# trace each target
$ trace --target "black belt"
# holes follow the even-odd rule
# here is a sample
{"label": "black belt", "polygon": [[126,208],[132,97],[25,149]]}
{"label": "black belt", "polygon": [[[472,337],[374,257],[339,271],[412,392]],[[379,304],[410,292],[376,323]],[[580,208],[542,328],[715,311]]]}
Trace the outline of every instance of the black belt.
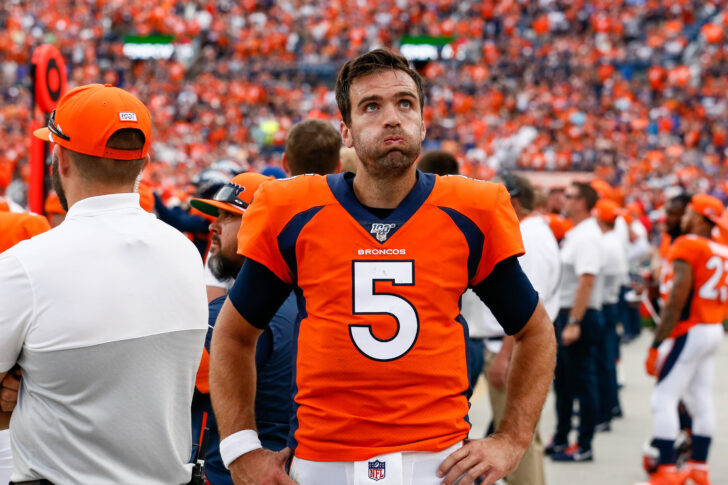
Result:
{"label": "black belt", "polygon": [[39,479],[41,480],[36,480],[17,482],[10,482],[9,485],[53,485],[53,483],[49,481],[44,479]]}
{"label": "black belt", "polygon": [[505,338],[502,336],[495,336],[493,337],[485,337],[484,340],[491,341],[501,341]]}

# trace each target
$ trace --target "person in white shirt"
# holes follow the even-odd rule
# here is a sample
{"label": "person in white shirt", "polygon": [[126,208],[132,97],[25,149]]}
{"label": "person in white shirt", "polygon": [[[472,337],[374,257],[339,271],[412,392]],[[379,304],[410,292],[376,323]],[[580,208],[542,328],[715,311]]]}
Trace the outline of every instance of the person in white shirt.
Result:
{"label": "person in white shirt", "polygon": [[617,221],[622,219],[620,215],[622,211],[617,203],[608,199],[600,199],[592,212],[604,234],[604,280],[603,307],[602,311],[605,323],[604,334],[597,349],[597,371],[600,401],[597,416],[596,431],[610,431],[612,417],[621,415],[621,407],[619,402],[616,364],[619,352],[619,337],[617,333],[617,324],[620,319],[618,305],[621,285],[627,276],[628,271],[625,245],[622,236],[615,228]]}
{"label": "person in white shirt", "polygon": [[[631,221],[626,225],[628,238],[626,253],[629,273],[636,281],[641,281],[639,274],[643,264],[647,262],[651,249],[647,229],[637,216],[642,212],[638,203],[627,204],[631,209]],[[628,277],[624,283],[620,299],[621,319],[624,327],[622,341],[627,343],[635,339],[640,335],[642,326],[641,317],[639,311],[641,296],[631,285],[631,278]]]}
{"label": "person in white shirt", "polygon": [[[560,304],[561,309],[555,323],[558,344],[557,361],[554,384],[556,395],[557,427],[552,443],[546,448],[546,453],[552,455],[552,460],[568,462],[589,461],[593,459],[592,445],[598,402],[596,371],[596,348],[601,338],[604,324],[601,312],[603,300],[603,235],[591,212],[597,202],[597,193],[590,185],[574,181],[566,190],[565,216],[576,225],[562,240],[561,253],[562,272]],[[574,399],[578,399],[580,412],[578,440],[576,446],[570,448],[568,444]]]}
{"label": "person in white shirt", "polygon": [[[525,250],[525,254],[519,258],[519,262],[538,294],[552,321],[559,312],[559,288],[561,269],[558,244],[545,219],[534,211],[535,190],[527,179],[516,175],[508,174],[501,177],[511,197],[511,202],[518,218]],[[485,341],[485,360],[484,373],[488,383],[488,389],[495,428],[500,424],[506,405],[506,378],[513,348],[513,338],[507,336],[491,312],[471,290],[463,294],[462,313],[469,325],[471,332],[475,332]],[[537,429],[533,440],[517,469],[506,478],[511,485],[541,485],[545,483],[543,460],[543,447],[540,435]]]}
{"label": "person in white shirt", "polygon": [[0,380],[17,365],[22,372],[18,399],[9,423],[14,462],[12,480],[17,483],[133,484],[188,484],[192,479],[190,410],[196,372],[201,358],[207,326],[207,310],[202,261],[194,245],[180,233],[142,209],[133,187],[148,159],[152,120],[146,107],[128,92],[108,85],[92,84],[76,88],[63,95],[47,126],[34,132],[37,137],[53,142],[52,180],[60,201],[68,213],[64,222],[50,231],[18,244],[0,256]]}

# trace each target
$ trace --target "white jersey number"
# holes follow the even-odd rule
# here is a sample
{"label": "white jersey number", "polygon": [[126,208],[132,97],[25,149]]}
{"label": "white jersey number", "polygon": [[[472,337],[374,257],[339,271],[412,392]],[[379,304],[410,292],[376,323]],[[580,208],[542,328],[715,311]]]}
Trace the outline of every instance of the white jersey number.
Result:
{"label": "white jersey number", "polygon": [[375,281],[391,281],[393,286],[414,286],[414,261],[354,261],[352,269],[353,299],[353,314],[379,315],[384,314],[393,316],[397,323],[397,330],[393,337],[386,340],[379,339],[373,334],[371,325],[349,325],[350,338],[358,350],[370,359],[381,361],[389,361],[403,357],[413,346],[419,333],[419,318],[414,306],[406,299],[398,295],[386,293],[375,293]]}
{"label": "white jersey number", "polygon": [[713,256],[707,261],[706,266],[708,270],[714,270],[714,272],[710,278],[699,288],[698,296],[704,299],[711,300],[718,300],[724,303],[728,298],[728,288],[723,280],[724,270],[725,267],[725,273],[728,273],[728,261],[725,261],[718,256]]}

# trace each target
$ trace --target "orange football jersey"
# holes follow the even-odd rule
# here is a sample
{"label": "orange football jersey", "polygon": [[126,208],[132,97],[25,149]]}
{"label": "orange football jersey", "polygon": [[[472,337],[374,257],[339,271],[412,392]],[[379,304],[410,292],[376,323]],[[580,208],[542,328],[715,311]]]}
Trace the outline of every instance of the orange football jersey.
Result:
{"label": "orange football jersey", "polygon": [[664,270],[663,281],[661,288],[661,296],[666,302],[672,289],[674,276],[673,262],[678,259],[690,264],[692,272],[692,288],[679,322],[671,333],[671,337],[675,338],[685,334],[694,326],[698,324],[721,324],[726,315],[726,303],[728,299],[728,248],[709,239],[695,235],[685,235],[676,239],[670,249]]}
{"label": "orange football jersey", "polygon": [[355,197],[350,181],[353,174],[309,175],[265,183],[256,193],[255,200],[243,217],[238,252],[266,266],[282,280],[295,286],[299,309],[294,390],[295,419],[289,441],[299,458],[318,461],[357,461],[397,450],[440,451],[466,438],[470,427],[467,417],[469,389],[466,358],[467,327],[460,313],[460,299],[466,288],[482,281],[499,261],[524,252],[517,219],[504,186],[458,176],[440,177],[419,173],[416,185],[399,206],[383,220],[370,213]]}

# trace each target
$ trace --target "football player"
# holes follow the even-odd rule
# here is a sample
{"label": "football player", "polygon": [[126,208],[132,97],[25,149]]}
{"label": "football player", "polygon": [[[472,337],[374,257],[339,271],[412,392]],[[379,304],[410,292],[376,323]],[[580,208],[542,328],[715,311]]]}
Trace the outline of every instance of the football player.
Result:
{"label": "football player", "polygon": [[[343,120],[340,130],[346,146],[356,148],[358,171],[326,176],[305,176],[265,183],[245,215],[237,249],[247,259],[221,311],[212,340],[210,379],[213,403],[222,435],[221,455],[238,483],[270,483],[311,485],[385,483],[428,485],[438,483],[469,485],[483,475],[487,485],[514,470],[529,444],[554,371],[555,349],[553,326],[517,259],[523,252],[518,222],[504,187],[463,177],[439,177],[417,171],[415,163],[425,136],[422,80],[403,57],[380,48],[347,62],[338,73],[336,96]],[[300,318],[296,330],[296,366],[292,386],[294,413],[288,443],[294,454],[289,478],[283,469],[291,451],[275,453],[261,448],[255,429],[254,402],[255,379],[254,352],[258,335],[292,287],[296,293]],[[496,433],[487,439],[466,441],[470,426],[467,419],[469,387],[466,350],[467,328],[460,314],[460,297],[471,286],[490,308],[508,333],[516,338],[508,385],[508,407]]]}
{"label": "football player", "polygon": [[[715,412],[712,398],[714,375],[714,359],[723,335],[722,324],[728,292],[726,277],[728,273],[728,248],[711,240],[711,232],[724,211],[723,204],[716,197],[701,194],[693,196],[682,220],[682,228],[685,234],[675,240],[668,254],[666,290],[670,293],[661,312],[661,321],[656,330],[654,340],[645,363],[647,372],[658,379],[651,401],[654,425],[654,438],[652,445],[659,450],[659,464],[657,472],[651,476],[651,483],[655,485],[682,483],[688,473],[695,484],[704,485],[709,483],[706,463],[712,434],[715,427]],[[674,444],[680,430],[677,406],[682,397],[693,417],[692,453],[686,470],[677,470]]]}

